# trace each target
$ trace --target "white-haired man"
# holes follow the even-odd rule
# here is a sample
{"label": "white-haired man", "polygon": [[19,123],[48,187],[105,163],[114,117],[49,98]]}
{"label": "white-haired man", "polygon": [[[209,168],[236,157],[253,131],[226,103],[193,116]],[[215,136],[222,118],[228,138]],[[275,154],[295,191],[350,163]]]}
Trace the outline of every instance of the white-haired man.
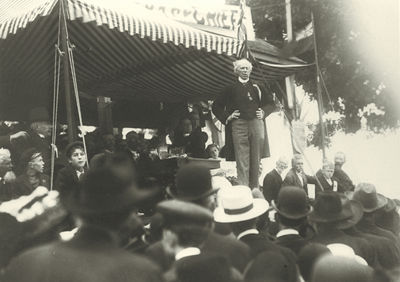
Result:
{"label": "white-haired man", "polygon": [[281,188],[284,177],[283,176],[284,171],[288,168],[288,160],[284,157],[280,157],[276,162],[276,167],[268,173],[266,175],[264,178],[263,183],[263,193],[266,200],[270,203],[277,200],[278,195]]}
{"label": "white-haired man", "polygon": [[9,150],[8,149],[0,148],[0,202],[7,201],[12,199],[16,197],[14,186],[14,182],[16,178],[15,174],[12,170],[13,167],[11,158],[11,154]]}
{"label": "white-haired man", "polygon": [[316,194],[318,194],[324,191],[344,192],[338,190],[338,184],[335,178],[333,178],[334,168],[334,163],[330,161],[325,159],[323,162],[322,169],[318,170],[316,174],[316,176],[318,180],[316,187]]}
{"label": "white-haired man", "polygon": [[250,76],[252,69],[251,63],[247,59],[242,59],[234,62],[234,71],[238,78],[236,82],[226,87],[213,103],[212,110],[216,117],[226,126],[225,131],[225,154],[226,160],[231,161],[236,160],[237,168],[237,175],[239,184],[255,188],[259,188],[259,166],[261,158],[269,156],[269,150],[264,118],[274,111],[275,107],[272,95],[250,80]]}

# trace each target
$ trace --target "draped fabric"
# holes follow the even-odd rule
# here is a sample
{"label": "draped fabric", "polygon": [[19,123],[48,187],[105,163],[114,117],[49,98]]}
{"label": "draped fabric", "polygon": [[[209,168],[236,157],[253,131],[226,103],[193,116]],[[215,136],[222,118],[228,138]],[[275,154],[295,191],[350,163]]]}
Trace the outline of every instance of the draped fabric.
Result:
{"label": "draped fabric", "polygon": [[[172,20],[155,11],[151,11],[123,0],[104,1],[100,6],[99,1],[89,0],[63,0],[66,8],[68,33],[73,49],[76,72],[85,121],[85,107],[92,108],[96,96],[107,96],[117,103],[128,101],[137,103],[150,102],[154,103],[167,102],[173,103],[215,99],[225,85],[229,84],[234,78],[232,70],[232,62],[241,43],[234,38],[222,36],[200,30]],[[59,0],[4,0],[0,5],[0,15],[0,105],[1,119],[22,118],[33,104],[50,102],[53,92],[54,52],[58,30]],[[253,71],[253,80],[261,83],[282,78],[307,66],[300,59],[283,57],[279,49],[261,40],[248,43],[255,57],[268,64],[259,64]],[[127,5],[116,5],[123,2]]]}

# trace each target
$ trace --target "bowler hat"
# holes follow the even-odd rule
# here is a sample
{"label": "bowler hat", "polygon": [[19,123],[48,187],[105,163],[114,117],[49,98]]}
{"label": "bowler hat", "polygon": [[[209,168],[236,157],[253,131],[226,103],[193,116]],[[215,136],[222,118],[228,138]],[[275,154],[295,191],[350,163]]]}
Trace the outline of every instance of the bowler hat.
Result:
{"label": "bowler hat", "polygon": [[70,143],[66,146],[65,153],[66,157],[69,158],[70,158],[70,157],[72,153],[72,149],[77,148],[77,147],[80,148],[84,148],[83,142],[79,141],[75,141]]}
{"label": "bowler hat", "polygon": [[366,282],[373,281],[373,270],[371,267],[360,264],[353,259],[344,257],[334,256],[323,256],[316,264],[312,276],[311,282],[317,282],[321,281],[326,282],[335,282],[339,281],[344,282]]}
{"label": "bowler hat", "polygon": [[388,202],[385,196],[382,195],[376,192],[376,189],[374,185],[369,183],[361,183],[356,186],[356,187],[355,191],[353,195],[353,200],[355,200],[361,203],[363,208],[364,212],[373,212],[379,209],[384,207],[387,203]]}
{"label": "bowler hat", "polygon": [[341,199],[338,193],[334,192],[324,192],[319,195],[316,200],[314,206],[314,210],[310,213],[309,218],[311,221],[324,223],[340,221],[352,217],[352,211],[349,209],[343,209]]}
{"label": "bowler hat", "polygon": [[28,121],[31,123],[41,121],[50,121],[48,110],[44,107],[40,106],[42,107],[36,107],[31,109],[28,114]]}
{"label": "bowler hat", "polygon": [[75,189],[63,202],[67,209],[73,213],[82,215],[103,214],[118,212],[124,212],[128,211],[137,205],[148,199],[155,194],[155,190],[145,190],[139,189],[136,185],[133,166],[130,162],[114,154],[103,155],[104,160],[99,166],[91,168],[83,176],[79,184],[79,189]]}
{"label": "bowler hat", "polygon": [[219,254],[211,253],[203,253],[201,254],[187,257],[181,260],[177,261],[176,266],[177,277],[180,282],[201,282],[205,281],[210,282],[228,282],[232,281],[231,267],[227,259],[223,256]]}
{"label": "bowler hat", "polygon": [[274,281],[278,282],[282,281],[289,282],[294,282],[298,281],[298,273],[296,263],[290,259],[280,252],[276,251],[269,250],[260,253],[254,258],[247,268],[245,272],[245,281]]}
{"label": "bowler hat", "polygon": [[169,186],[167,189],[167,193],[172,197],[180,200],[187,201],[194,201],[199,200],[208,196],[218,191],[218,189],[213,189],[212,184],[211,175],[209,169],[203,166],[195,164],[188,164],[180,168],[176,176],[176,187],[173,191]]}
{"label": "bowler hat", "polygon": [[284,217],[291,219],[299,219],[305,217],[312,212],[312,207],[308,204],[307,195],[304,190],[294,186],[286,186],[281,189],[278,195],[277,202],[273,201],[272,205],[277,212]]}
{"label": "bowler hat", "polygon": [[156,207],[156,211],[163,216],[164,224],[169,226],[176,225],[184,225],[188,224],[193,225],[203,225],[209,223],[213,221],[213,217],[212,212],[207,209],[196,204],[175,199],[160,202]]}
{"label": "bowler hat", "polygon": [[234,186],[230,189],[224,189],[220,195],[221,197],[221,206],[217,207],[214,211],[214,219],[216,222],[227,223],[237,222],[249,220],[257,217],[263,214],[267,211],[269,207],[268,202],[264,199],[254,199],[250,188],[246,186],[238,185],[239,186]]}
{"label": "bowler hat", "polygon": [[353,200],[349,200],[345,195],[340,194],[340,198],[342,203],[342,207],[343,209],[351,212],[351,217],[348,218],[343,220],[336,223],[336,227],[340,229],[347,229],[357,224],[361,219],[363,215],[363,210],[362,205],[358,202]]}

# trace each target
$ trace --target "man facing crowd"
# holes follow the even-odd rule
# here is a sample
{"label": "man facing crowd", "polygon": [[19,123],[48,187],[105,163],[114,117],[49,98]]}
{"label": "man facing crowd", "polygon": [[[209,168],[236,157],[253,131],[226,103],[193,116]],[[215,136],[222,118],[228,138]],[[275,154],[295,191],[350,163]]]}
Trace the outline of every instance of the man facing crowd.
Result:
{"label": "man facing crowd", "polygon": [[250,80],[250,76],[252,69],[251,63],[247,59],[242,59],[234,62],[234,72],[238,76],[238,80],[224,89],[222,93],[218,96],[213,105],[212,110],[215,115],[222,123],[226,125],[225,131],[226,137],[226,160],[231,161],[236,160],[237,166],[237,174],[239,184],[255,188],[259,188],[259,166],[261,158],[269,156],[268,145],[265,123],[264,118],[274,111],[274,103],[271,95],[257,85]]}

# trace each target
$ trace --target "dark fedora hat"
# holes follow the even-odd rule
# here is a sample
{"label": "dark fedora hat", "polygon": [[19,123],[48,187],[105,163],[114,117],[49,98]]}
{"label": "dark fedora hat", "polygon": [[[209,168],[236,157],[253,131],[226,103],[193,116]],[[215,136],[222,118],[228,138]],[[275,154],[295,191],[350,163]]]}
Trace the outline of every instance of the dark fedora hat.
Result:
{"label": "dark fedora hat", "polygon": [[352,213],[351,209],[344,209],[342,203],[341,199],[339,194],[335,192],[324,192],[319,195],[316,200],[314,206],[314,210],[310,213],[309,218],[311,221],[323,223],[335,222],[351,218],[352,217]]}
{"label": "dark fedora hat", "polygon": [[136,184],[133,166],[128,159],[114,154],[103,155],[104,160],[98,166],[90,168],[84,175],[77,188],[66,198],[61,200],[68,210],[75,214],[82,215],[104,214],[122,212],[128,211],[152,197],[156,193],[152,189],[148,190],[139,189]]}
{"label": "dark fedora hat", "polygon": [[281,189],[278,195],[277,202],[272,201],[272,205],[277,212],[284,217],[291,219],[298,219],[308,216],[312,211],[312,207],[308,204],[307,195],[304,190],[294,186],[286,186]]}
{"label": "dark fedora hat", "polygon": [[341,221],[336,222],[336,227],[340,229],[347,229],[355,225],[360,221],[362,217],[364,212],[363,211],[362,205],[358,202],[353,200],[349,200],[345,195],[340,194],[340,197],[342,204],[343,209],[351,212],[351,217]]}
{"label": "dark fedora hat", "polygon": [[361,183],[357,185],[354,193],[352,199],[357,201],[361,203],[363,208],[364,212],[373,212],[379,209],[384,207],[387,203],[388,201],[386,197],[376,192],[376,189],[374,185],[370,183]]}
{"label": "dark fedora hat", "polygon": [[49,114],[47,109],[45,107],[41,106],[40,107],[36,107],[29,110],[28,117],[28,121],[31,123],[40,121],[44,121],[49,122],[50,120]]}
{"label": "dark fedora hat", "polygon": [[212,184],[211,176],[210,172],[208,168],[197,164],[187,164],[179,169],[175,179],[175,191],[169,187],[167,188],[167,192],[171,197],[185,201],[194,201],[199,200],[208,196],[218,191],[218,189],[213,189]]}

